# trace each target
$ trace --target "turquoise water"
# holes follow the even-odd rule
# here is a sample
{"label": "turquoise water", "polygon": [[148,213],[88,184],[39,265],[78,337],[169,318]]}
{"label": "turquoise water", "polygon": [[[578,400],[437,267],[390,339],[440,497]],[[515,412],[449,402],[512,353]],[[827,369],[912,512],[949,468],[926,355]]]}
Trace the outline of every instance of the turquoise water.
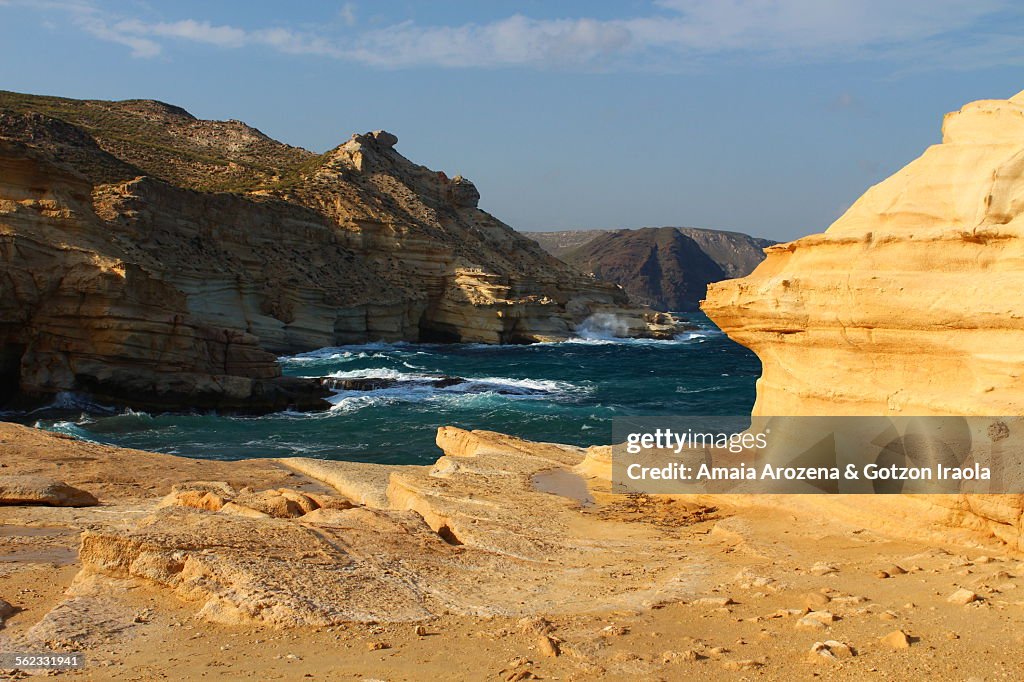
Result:
{"label": "turquoise water", "polygon": [[[286,375],[389,380],[386,387],[365,391],[339,391],[332,397],[333,409],[318,413],[279,413],[258,417],[234,417],[211,414],[148,414],[86,406],[64,396],[58,413],[31,415],[28,422],[97,442],[203,458],[230,459],[253,457],[302,456],[385,463],[431,463],[440,454],[433,442],[438,425],[495,430],[529,439],[584,445],[611,443],[611,418],[641,415],[749,415],[760,365],[755,355],[727,339],[703,314],[684,315],[699,328],[670,341],[586,338],[560,343],[500,347],[474,344],[373,344],[324,349],[281,359]],[[466,381],[439,388],[431,382],[441,377],[458,377]]]}

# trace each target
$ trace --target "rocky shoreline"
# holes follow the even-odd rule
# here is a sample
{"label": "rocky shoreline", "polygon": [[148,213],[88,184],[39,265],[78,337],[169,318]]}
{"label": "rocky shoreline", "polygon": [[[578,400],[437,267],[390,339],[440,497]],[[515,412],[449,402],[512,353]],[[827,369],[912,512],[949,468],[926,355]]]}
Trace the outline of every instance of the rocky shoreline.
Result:
{"label": "rocky shoreline", "polygon": [[[442,669],[456,652],[462,671],[454,679],[558,677],[570,679],[700,676],[827,674],[837,680],[869,675],[941,674],[994,672],[1018,658],[980,656],[1024,602],[1016,582],[1024,562],[988,533],[950,528],[938,538],[935,525],[902,499],[889,510],[841,498],[722,496],[707,500],[613,496],[608,483],[610,448],[581,448],[524,441],[495,433],[440,429],[437,442],[444,453],[433,466],[388,466],[296,458],[218,462],[111,448],[9,424],[0,424],[0,500],[18,504],[0,507],[0,598],[11,605],[0,634],[3,650],[51,648],[86,652],[91,667],[77,674],[92,679],[136,679],[204,673],[215,678],[254,674],[266,679],[358,675],[390,679]],[[99,499],[65,498],[71,507],[5,496],[3,481],[24,476],[62,481]],[[581,504],[574,485],[582,484],[590,500]],[[537,483],[557,471],[560,483]],[[902,503],[901,523],[891,522]]]}
{"label": "rocky shoreline", "polygon": [[624,336],[666,338],[676,331],[672,317],[631,303],[622,289],[579,273],[477,206],[480,195],[471,181],[416,165],[396,151],[397,137],[383,130],[356,136],[322,155],[287,146],[238,121],[201,121],[178,107],[152,101],[107,102],[43,97],[0,91],[0,402],[43,400],[65,391],[87,392],[101,400],[142,409],[208,409],[248,412],[321,408],[323,393],[313,383],[283,378],[276,357],[331,346],[375,341],[525,343],[567,339],[589,320],[608,317]]}

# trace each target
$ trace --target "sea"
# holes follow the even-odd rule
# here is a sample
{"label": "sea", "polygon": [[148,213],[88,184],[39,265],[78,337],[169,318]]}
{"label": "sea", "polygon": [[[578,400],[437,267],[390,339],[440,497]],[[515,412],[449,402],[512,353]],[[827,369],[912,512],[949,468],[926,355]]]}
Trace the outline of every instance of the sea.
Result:
{"label": "sea", "polygon": [[598,329],[563,342],[520,345],[377,343],[327,348],[280,358],[285,375],[360,380],[341,384],[370,390],[334,390],[329,410],[307,413],[287,411],[260,416],[233,416],[214,413],[149,413],[95,404],[76,394],[62,394],[52,406],[14,417],[19,421],[95,442],[193,457],[226,460],[246,458],[297,456],[392,464],[428,464],[441,454],[434,442],[437,428],[445,425],[498,431],[532,440],[587,446],[612,442],[612,419],[625,416],[722,416],[750,414],[761,365],[754,354],[730,340],[702,313],[678,313],[692,327],[672,340],[620,339]]}

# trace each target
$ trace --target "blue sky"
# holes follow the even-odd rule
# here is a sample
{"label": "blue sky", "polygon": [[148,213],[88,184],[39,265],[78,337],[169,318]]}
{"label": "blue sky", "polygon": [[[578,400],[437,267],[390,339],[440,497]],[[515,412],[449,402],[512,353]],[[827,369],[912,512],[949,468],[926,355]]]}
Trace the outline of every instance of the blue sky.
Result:
{"label": "blue sky", "polygon": [[98,99],[155,98],[183,106],[201,118],[238,118],[287,143],[323,152],[358,132],[384,128],[400,136],[399,151],[418,163],[473,179],[483,194],[481,206],[523,230],[683,225],[719,227],[783,240],[821,231],[864,191],[940,140],[941,115],[975,99],[1010,97],[1024,87],[1024,5],[1011,0],[860,0],[674,0],[607,2],[477,2],[466,0],[343,2],[104,2],[100,0],[0,0],[0,89]]}

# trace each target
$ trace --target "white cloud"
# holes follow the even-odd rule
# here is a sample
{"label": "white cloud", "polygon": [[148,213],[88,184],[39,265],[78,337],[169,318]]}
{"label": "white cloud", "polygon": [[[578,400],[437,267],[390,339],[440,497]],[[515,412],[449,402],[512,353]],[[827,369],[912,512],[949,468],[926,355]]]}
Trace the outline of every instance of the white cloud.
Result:
{"label": "white cloud", "polygon": [[341,8],[338,13],[338,16],[346,26],[354,26],[357,22],[356,7],[355,3],[347,2]]}
{"label": "white cloud", "polygon": [[[81,0],[45,0],[32,6],[70,8],[74,23],[98,38],[128,46],[136,57],[155,57],[169,41],[189,42],[231,49],[258,46],[289,54],[318,55],[387,68],[429,66],[469,68],[511,66],[546,68],[682,68],[711,57],[731,56],[749,59],[822,61],[885,58],[900,61],[933,59],[948,63],[962,52],[972,68],[986,65],[986,58],[1000,64],[1019,63],[1024,55],[1017,30],[1024,12],[1011,0],[851,0],[655,0],[650,10],[640,16],[603,20],[589,18],[533,19],[519,14],[485,23],[427,26],[409,21],[360,32],[356,30],[355,4],[345,3],[338,12],[345,35],[281,27],[250,29],[191,19],[169,22],[147,22],[137,18],[110,17]],[[997,16],[1014,20],[999,34],[985,34],[980,25]]]}

